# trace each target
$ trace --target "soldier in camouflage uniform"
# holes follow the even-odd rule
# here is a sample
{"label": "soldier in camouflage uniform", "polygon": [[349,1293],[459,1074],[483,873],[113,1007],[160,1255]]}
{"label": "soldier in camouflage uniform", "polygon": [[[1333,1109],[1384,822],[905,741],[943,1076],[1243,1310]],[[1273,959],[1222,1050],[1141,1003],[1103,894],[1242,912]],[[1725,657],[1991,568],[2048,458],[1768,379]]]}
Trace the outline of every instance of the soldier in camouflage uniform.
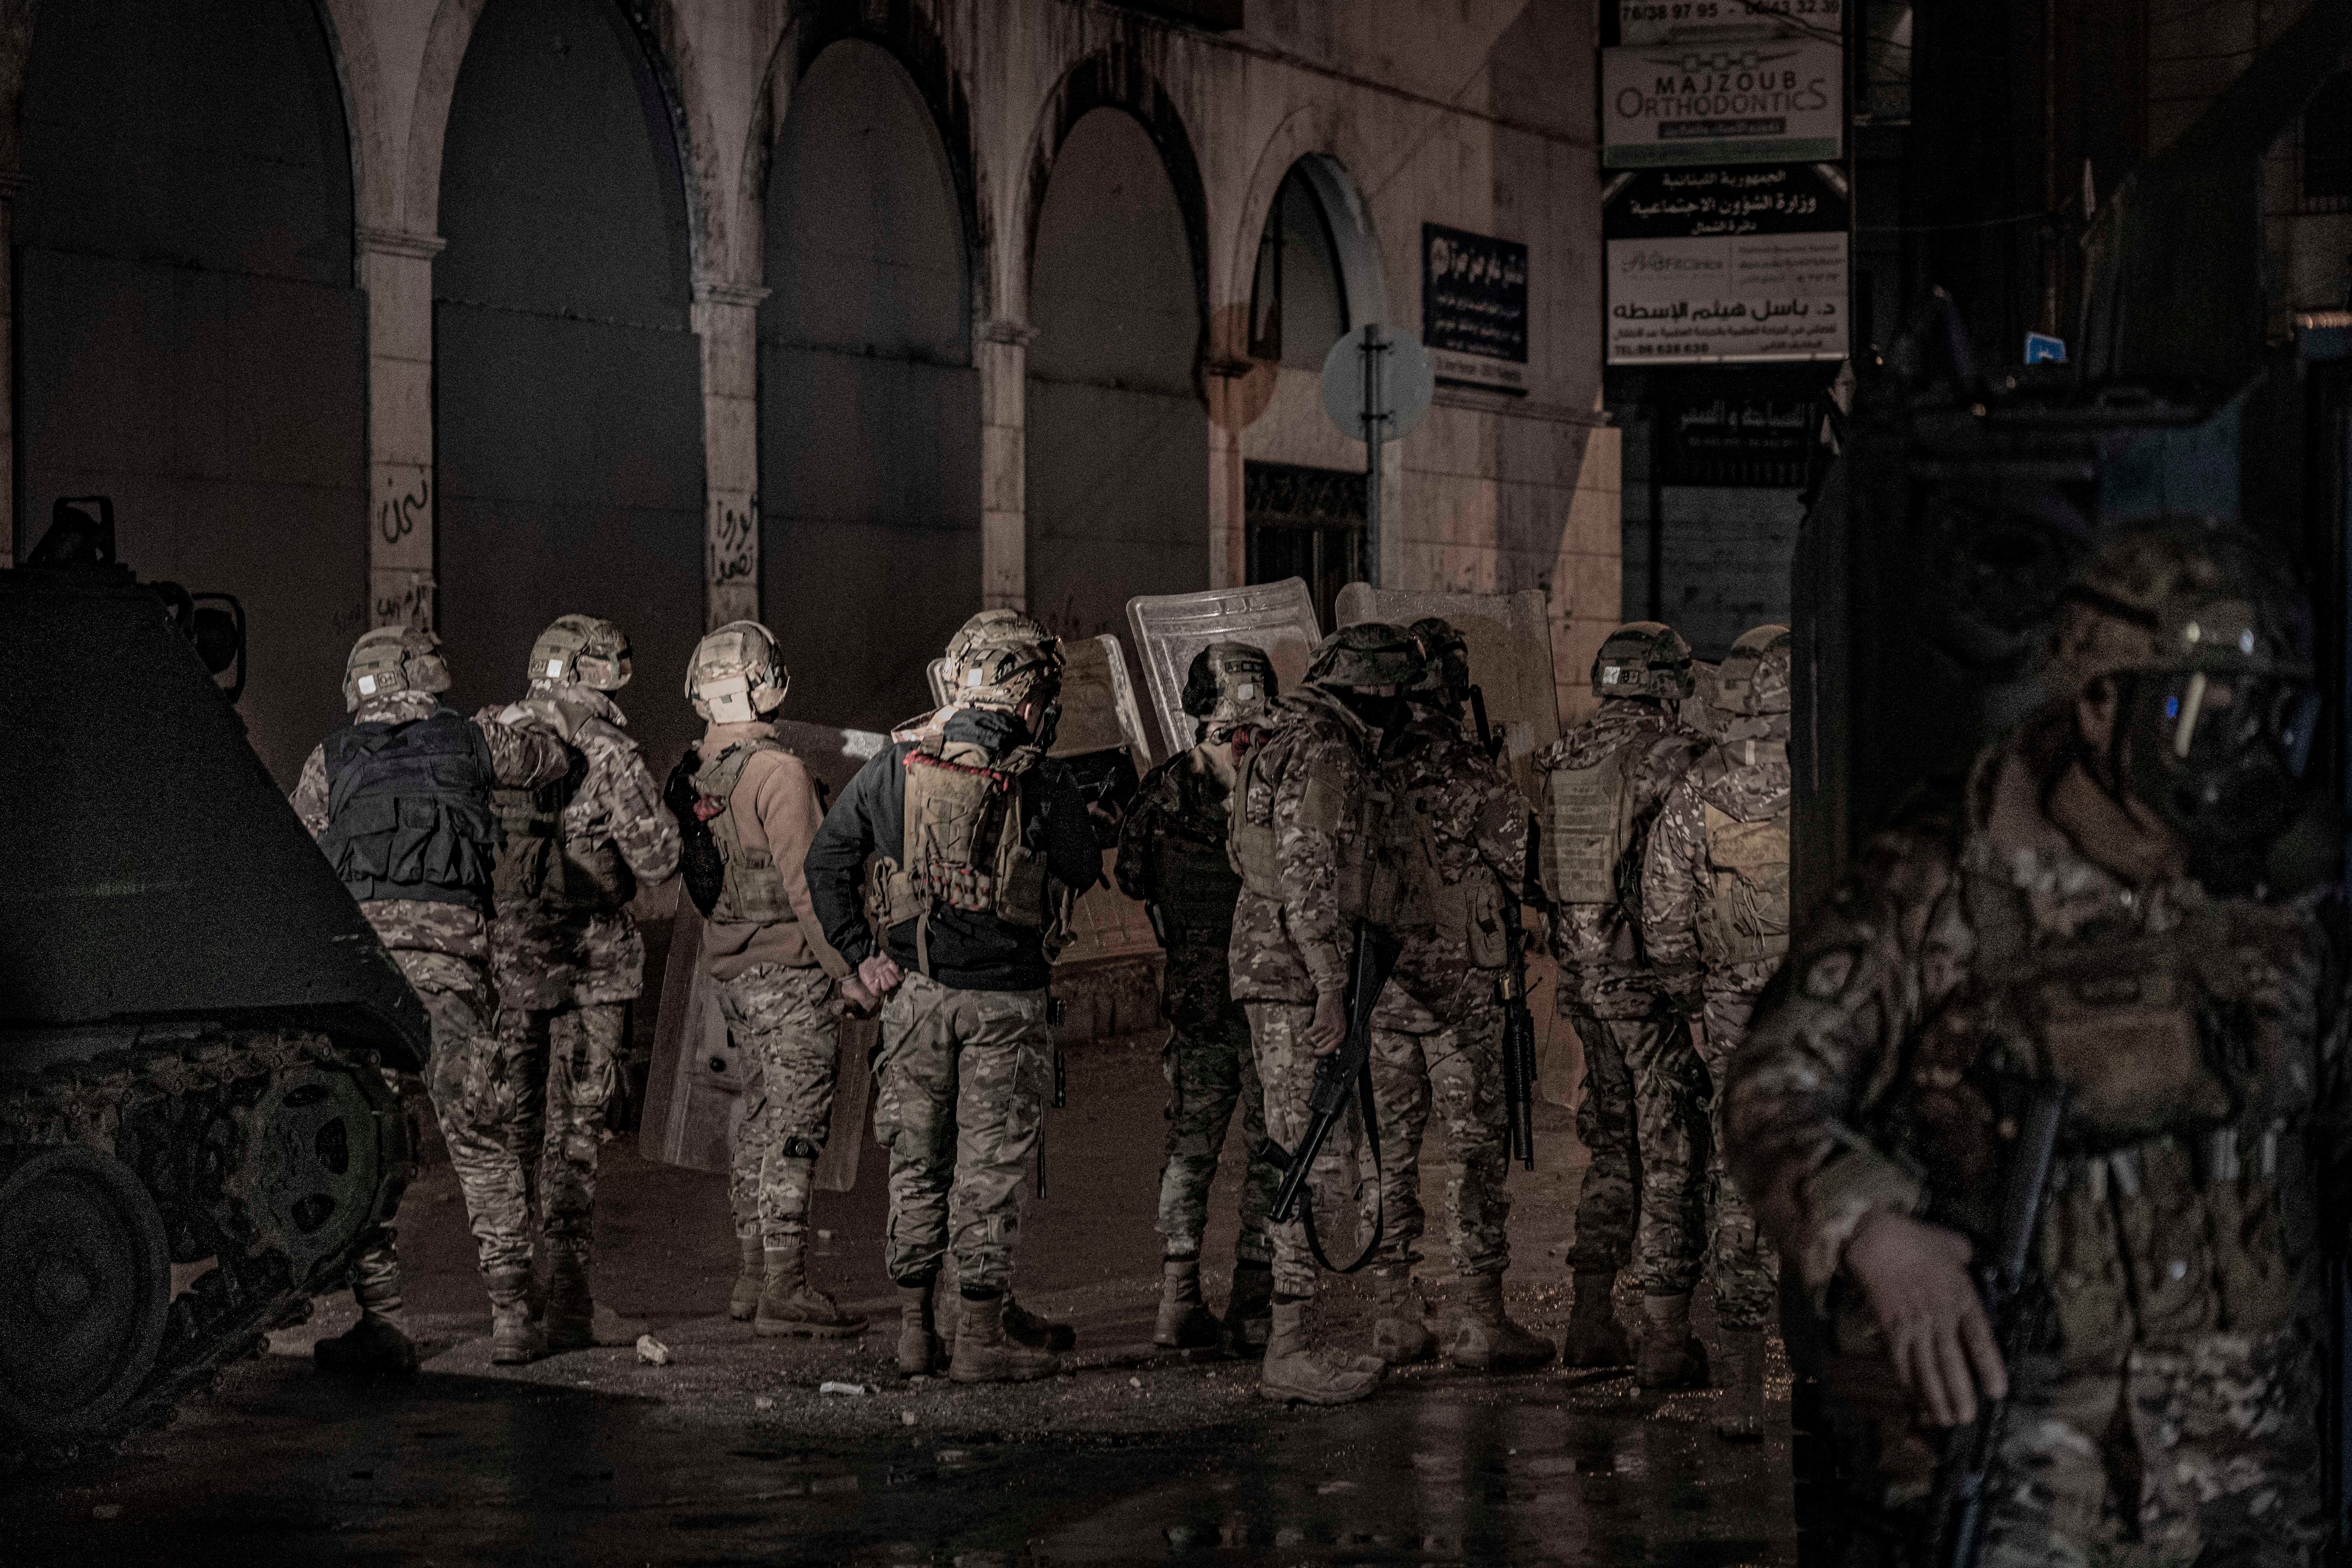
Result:
{"label": "soldier in camouflage uniform", "polygon": [[843,998],[869,1010],[874,1000],[820,931],[802,864],[823,816],[819,789],[803,764],[777,737],[772,717],[786,698],[790,679],[771,633],[757,622],[739,620],[707,634],[691,658],[684,689],[707,731],[678,763],[663,792],[696,852],[688,858],[688,890],[705,917],[703,961],[746,1069],[744,1108],[732,1160],[730,1196],[742,1268],[729,1306],[731,1319],[751,1321],[755,1336],[845,1338],[863,1332],[866,1319],[843,1310],[807,1278],[807,1231],[814,1168],[826,1142],[840,1071],[866,1071],[864,1062],[841,1062],[839,1016]]}
{"label": "soldier in camouflage uniform", "polygon": [[505,837],[496,868],[489,951],[502,1052],[519,1073],[514,1146],[532,1189],[550,1258],[544,1330],[551,1351],[633,1342],[643,1330],[593,1302],[589,1278],[597,1162],[618,1092],[629,1001],[641,994],[644,942],[625,907],[640,881],[659,882],[677,869],[679,837],[613,697],[631,677],[628,641],[612,622],[566,614],[543,631],[529,654],[526,697],[477,719],[542,730],[569,743],[578,759],[572,773],[552,786],[493,792]]}
{"label": "soldier in camouflage uniform", "polygon": [[[1701,1179],[1704,1082],[1696,1054],[1640,949],[1641,860],[1657,810],[1705,743],[1676,715],[1692,692],[1692,650],[1672,627],[1644,621],[1623,626],[1604,640],[1591,671],[1599,709],[1535,759],[1543,818],[1539,870],[1551,908],[1559,1009],[1584,1045],[1586,1074],[1577,1128],[1590,1159],[1580,1198],[1570,1261],[1575,1293],[1562,1352],[1569,1365],[1620,1366],[1634,1360],[1632,1343],[1615,1319],[1612,1294],[1618,1272],[1635,1261],[1645,1296],[1672,1294],[1679,1270],[1696,1268],[1705,1244]],[[1651,1375],[1679,1385],[1705,1378],[1703,1359],[1696,1366],[1654,1365]]]}
{"label": "soldier in camouflage uniform", "polygon": [[[1323,641],[1300,691],[1276,702],[1269,731],[1244,760],[1229,815],[1229,854],[1243,880],[1229,952],[1234,995],[1248,1011],[1270,1138],[1293,1149],[1305,1132],[1315,1060],[1338,1049],[1347,1036],[1347,988],[1358,921],[1390,928],[1402,917],[1408,835],[1379,775],[1380,747],[1404,729],[1411,709],[1401,691],[1423,679],[1424,661],[1418,644],[1399,626],[1370,623],[1343,628]],[[1372,1356],[1328,1361],[1318,1351],[1308,1317],[1318,1281],[1304,1225],[1297,1216],[1273,1228],[1276,1290],[1260,1387],[1272,1399],[1337,1405],[1367,1397],[1378,1383],[1381,1363]],[[1300,1198],[1303,1205],[1328,1195],[1333,1152],[1328,1149]]]}
{"label": "soldier in camouflage uniform", "polygon": [[[1271,1162],[1246,1011],[1232,997],[1227,954],[1241,883],[1226,858],[1226,801],[1235,775],[1237,752],[1246,752],[1277,690],[1272,665],[1262,650],[1245,644],[1219,642],[1194,656],[1181,696],[1184,711],[1197,721],[1196,744],[1148,773],[1122,825],[1114,874],[1122,891],[1148,905],[1165,952],[1164,1011],[1172,1027],[1162,1059],[1170,1088],[1169,1127],[1157,1224],[1163,1241],[1163,1290],[1153,1338],[1163,1347],[1197,1350],[1225,1341],[1235,1354],[1262,1352],[1269,1327],[1273,1277],[1266,1219],[1280,1177]],[[1222,1329],[1202,1302],[1199,1256],[1211,1190],[1228,1127],[1238,1108],[1248,1153],[1228,1314]]]}
{"label": "soldier in camouflage uniform", "polygon": [[1506,1316],[1500,1286],[1509,1260],[1508,1131],[1504,1086],[1502,982],[1507,959],[1501,906],[1526,887],[1529,816],[1526,802],[1492,757],[1463,733],[1463,717],[1471,682],[1465,641],[1447,621],[1429,616],[1410,628],[1428,659],[1426,678],[1412,691],[1412,717],[1382,764],[1383,782],[1407,809],[1415,828],[1414,888],[1397,967],[1374,1012],[1371,1064],[1386,1226],[1371,1276],[1376,1304],[1373,1353],[1391,1365],[1425,1359],[1438,1348],[1412,1276],[1424,1224],[1420,1166],[1421,1142],[1433,1105],[1445,1121],[1449,1155],[1443,1209],[1454,1273],[1446,1358],[1475,1370],[1522,1370],[1549,1363],[1555,1348]]}
{"label": "soldier in camouflage uniform", "polygon": [[[2347,1244],[2342,1168],[2352,1136],[2341,987],[2313,900],[2274,890],[2339,875],[2326,849],[2298,866],[2298,778],[2318,710],[2296,632],[2303,610],[2283,574],[2234,529],[2167,521],[2114,535],[2065,592],[2043,665],[2044,707],[1980,754],[1963,788],[1941,790],[1877,837],[1799,941],[1732,1066],[1723,1116],[1731,1170],[1831,1331],[1824,1394],[1852,1439],[1837,1516],[1868,1523],[1845,1562],[1894,1561],[1929,1488],[1935,1452],[1923,1429],[1972,1420],[1980,1394],[2009,1402],[1985,1500],[1984,1568],[2108,1563],[2312,1563],[2323,1541],[2319,1449],[2325,1260]],[[2065,1118],[2029,1268],[2027,1334],[2004,1353],[1987,1322],[1967,1267],[1993,1243],[2016,1118],[2028,1093],[2063,1084]]]}
{"label": "soldier in camouflage uniform", "polygon": [[[1741,635],[1719,669],[1712,702],[1717,744],[1688,770],[1664,804],[1650,835],[1643,873],[1642,931],[1660,983],[1692,1026],[1712,1105],[1760,994],[1786,955],[1789,926],[1789,845],[1791,781],[1788,758],[1791,636],[1785,626],[1765,626]],[[1718,1333],[1717,1379],[1727,1391],[1717,1430],[1734,1440],[1760,1439],[1765,1326],[1777,1300],[1777,1262],[1759,1237],[1753,1210],[1725,1173],[1718,1121],[1708,1141],[1707,1204],[1712,1236],[1706,1260]],[[1686,1339],[1690,1293],[1700,1273],[1696,1258],[1687,1259],[1648,1300],[1660,1353]]]}
{"label": "soldier in camouflage uniform", "polygon": [[1064,665],[1058,640],[1030,616],[993,609],[970,620],[947,648],[955,704],[871,758],[830,809],[804,860],[810,891],[827,938],[883,1002],[875,1129],[890,1152],[890,1223],[885,1261],[902,1295],[898,1366],[910,1375],[935,1370],[940,1355],[932,1295],[942,1260],[952,1245],[961,1308],[948,1375],[961,1383],[1035,1378],[1055,1371],[1056,1326],[1016,1320],[1009,1295],[1022,1184],[1036,1144],[1051,1077],[1050,970],[1075,897],[1101,879],[1101,852],[1084,797],[1063,768],[1048,762]]}
{"label": "soldier in camouflage uniform", "polygon": [[[490,798],[493,788],[537,788],[563,778],[573,762],[562,740],[533,729],[465,718],[439,703],[451,680],[437,641],[429,631],[386,626],[362,635],[350,655],[343,688],[352,724],[330,735],[306,760],[290,803],[425,1005],[433,1032],[425,1082],[466,1200],[493,1310],[493,1359],[512,1363],[539,1353],[539,1330],[530,1313],[530,1226],[525,1178],[506,1135],[515,1115],[514,1089],[496,1033],[485,928],[499,830]],[[415,1365],[415,1349],[404,1330],[402,1273],[391,1226],[369,1241],[354,1267],[354,1292],[362,1314],[353,1330],[316,1348],[321,1365],[352,1371],[407,1371]]]}

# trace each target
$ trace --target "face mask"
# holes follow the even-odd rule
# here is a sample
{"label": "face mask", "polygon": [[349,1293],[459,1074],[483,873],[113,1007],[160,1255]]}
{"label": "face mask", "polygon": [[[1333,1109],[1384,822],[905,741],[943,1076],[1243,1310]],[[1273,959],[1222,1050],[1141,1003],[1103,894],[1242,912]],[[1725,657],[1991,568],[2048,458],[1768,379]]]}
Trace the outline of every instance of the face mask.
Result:
{"label": "face mask", "polygon": [[2276,677],[2191,671],[2152,672],[2132,679],[2118,735],[2120,778],[2135,795],[2179,833],[2188,845],[2191,869],[2218,890],[2237,890],[2258,879],[2268,850],[2305,807],[2301,784],[2318,720],[2319,696],[2304,682]]}
{"label": "face mask", "polygon": [[1332,693],[1341,704],[1370,727],[1385,731],[1393,731],[1402,727],[1407,717],[1408,704],[1403,698],[1394,695],[1381,695],[1352,689],[1340,689]]}

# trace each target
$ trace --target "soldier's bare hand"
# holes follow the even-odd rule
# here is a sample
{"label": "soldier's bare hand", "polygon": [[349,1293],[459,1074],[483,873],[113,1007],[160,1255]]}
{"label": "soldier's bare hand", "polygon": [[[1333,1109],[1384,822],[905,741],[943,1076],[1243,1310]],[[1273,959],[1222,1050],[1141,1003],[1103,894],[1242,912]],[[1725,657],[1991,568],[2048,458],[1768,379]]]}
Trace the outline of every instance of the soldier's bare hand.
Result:
{"label": "soldier's bare hand", "polygon": [[1306,1032],[1307,1038],[1318,1057],[1328,1056],[1337,1051],[1345,1041],[1347,1022],[1344,997],[1339,992],[1318,993],[1312,1019]]}
{"label": "soldier's bare hand", "polygon": [[1972,1422],[1978,1412],[1978,1389],[1994,1400],[2007,1395],[2006,1373],[2000,1351],[1966,1266],[1972,1253],[1969,1240],[1960,1233],[1883,1209],[1865,1217],[1847,1245],[1843,1263],[1864,1290],[1898,1373],[1934,1425],[1948,1427]]}
{"label": "soldier's bare hand", "polygon": [[844,979],[842,983],[843,994],[854,1016],[863,1018],[871,1016],[878,1005],[878,998],[873,991],[864,984],[857,975],[854,974]]}
{"label": "soldier's bare hand", "polygon": [[868,956],[859,963],[856,978],[868,993],[877,998],[896,988],[904,980],[903,972],[887,954],[877,953]]}

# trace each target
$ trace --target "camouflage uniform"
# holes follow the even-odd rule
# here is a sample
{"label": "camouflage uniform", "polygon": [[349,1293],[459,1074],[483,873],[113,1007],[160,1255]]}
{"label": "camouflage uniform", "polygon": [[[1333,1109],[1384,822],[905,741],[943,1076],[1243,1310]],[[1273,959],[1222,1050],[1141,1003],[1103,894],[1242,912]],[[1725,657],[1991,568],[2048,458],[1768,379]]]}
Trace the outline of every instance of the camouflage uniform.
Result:
{"label": "camouflage uniform", "polygon": [[[1832,1314],[1828,1389],[1856,1436],[1843,1506],[1903,1529],[1902,1510],[1927,1495],[1935,1453],[1897,1389],[1876,1327],[1839,1269],[1847,1241],[1874,1209],[1925,1215],[1982,1237],[1994,1232],[2004,1160],[1992,1126],[2001,1083],[2037,1070],[2014,1056],[2073,1045],[2077,1063],[2152,1064],[2170,1029],[2204,1041],[2205,1076],[2230,1061],[2240,1076],[2202,1126],[2187,1109],[2211,1084],[2150,1082],[2156,1111],[2137,1128],[2074,1121],[2057,1157],[2036,1256],[2048,1291],[2032,1353],[2010,1360],[2011,1406],[1988,1502],[1986,1568],[2096,1562],[2278,1563],[2312,1561],[2322,1533],[2318,1469],[2321,1254],[2343,1242],[2341,1213],[2316,1203],[2352,1133],[2338,993],[2325,985],[2322,933],[2308,907],[2220,899],[2178,872],[2132,885],[2085,856],[2045,805],[2073,756],[2071,717],[2061,712],[1982,755],[1959,802],[1920,809],[1868,846],[1824,912],[1804,931],[1731,1068],[1723,1116],[1733,1176],[1754,1198],[1811,1300]],[[2098,1100],[2095,1070],[2070,1110]]]}
{"label": "camouflage uniform", "polygon": [[[1525,884],[1528,814],[1525,802],[1500,769],[1461,733],[1459,722],[1443,711],[1420,707],[1383,770],[1390,786],[1407,800],[1434,862],[1420,893],[1419,921],[1406,931],[1396,971],[1375,1010],[1372,1061],[1386,1227],[1381,1258],[1387,1263],[1417,1264],[1423,1225],[1419,1167],[1421,1141],[1433,1103],[1446,1119],[1449,1155],[1444,1208],[1451,1260],[1457,1276],[1503,1273],[1508,1267],[1508,1131],[1502,1069],[1502,1014],[1497,985],[1503,971],[1503,933],[1493,911]],[[1441,899],[1459,904],[1465,919],[1446,921],[1430,905]]]}
{"label": "camouflage uniform", "polygon": [[[516,1081],[497,1036],[485,916],[467,904],[394,898],[361,901],[362,911],[415,989],[432,1021],[432,1050],[423,1078],[465,1196],[481,1269],[528,1268],[532,1250],[526,1176],[506,1133],[516,1116]],[[553,736],[495,721],[477,721],[501,785],[539,786],[562,778],[571,763],[568,750]],[[289,802],[314,838],[330,826],[329,787],[323,746],[307,758]],[[408,692],[361,703],[351,715],[354,723],[407,723],[428,718],[440,704],[429,694]],[[398,1289],[399,1267],[392,1228],[365,1249],[353,1270],[363,1297],[370,1287]]]}
{"label": "camouflage uniform", "polygon": [[[598,1157],[618,1083],[629,1002],[642,993],[644,938],[625,908],[582,909],[555,899],[500,895],[489,928],[490,971],[498,999],[501,1051],[516,1074],[517,1119],[509,1132],[516,1155],[534,1183],[533,1201],[551,1250],[585,1253],[593,1237],[593,1205]],[[609,696],[583,686],[533,681],[531,697],[500,710],[485,710],[476,717],[542,729],[572,742],[584,760],[584,772],[561,812],[560,844],[569,851],[609,844],[638,882],[657,883],[677,872],[679,833],[633,742],[623,731],[626,717]]]}
{"label": "camouflage uniform", "polygon": [[[1664,1294],[1684,1268],[1695,1269],[1705,1247],[1704,1193],[1697,1173],[1705,1087],[1684,1023],[1667,1004],[1637,944],[1639,912],[1622,902],[1567,902],[1553,889],[1551,943],[1560,967],[1557,1007],[1585,1046],[1585,1091],[1578,1111],[1578,1132],[1590,1155],[1578,1208],[1570,1267],[1580,1275],[1612,1275],[1634,1260],[1645,1294]],[[1538,779],[1554,771],[1597,767],[1630,750],[1637,754],[1626,768],[1634,831],[1616,874],[1620,889],[1635,874],[1656,812],[1699,750],[1702,742],[1654,702],[1612,698],[1535,760]]]}
{"label": "camouflage uniform", "polygon": [[[1785,742],[1735,740],[1717,747],[1686,773],[1662,806],[1649,837],[1643,873],[1643,928],[1648,953],[1664,985],[1703,1018],[1699,1049],[1710,1104],[1745,1035],[1758,998],[1782,962],[1786,945],[1788,833],[1791,783]],[[1708,1141],[1706,1204],[1713,1228],[1706,1261],[1718,1326],[1728,1331],[1761,1328],[1773,1311],[1778,1293],[1776,1259],[1759,1236],[1755,1211],[1724,1171],[1718,1105],[1717,1129]],[[1766,921],[1774,930],[1747,937],[1743,947],[1725,948],[1706,934],[1730,922],[1710,920],[1719,903],[1718,892],[1739,879],[1727,845],[1755,839],[1754,858],[1778,863],[1778,916]],[[1688,1254],[1660,1273],[1660,1293],[1687,1293],[1696,1283],[1701,1259]],[[1761,955],[1730,957],[1731,951]]]}
{"label": "camouflage uniform", "polygon": [[814,1168],[828,1136],[839,1069],[861,1070],[862,1063],[841,1064],[839,1040],[842,1006],[839,984],[824,968],[762,964],[719,984],[719,999],[730,1034],[742,1050],[745,1068],[744,1111],[730,1172],[730,1205],[740,1237],[772,1250],[805,1237]]}
{"label": "camouflage uniform", "polygon": [[1157,910],[1166,949],[1162,1005],[1172,1029],[1163,1052],[1163,1069],[1169,1084],[1168,1131],[1157,1222],[1166,1258],[1198,1257],[1207,1219],[1208,1199],[1228,1127],[1238,1107],[1247,1152],[1235,1255],[1240,1262],[1264,1264],[1272,1257],[1265,1222],[1280,1175],[1269,1158],[1264,1109],[1245,1009],[1232,996],[1227,955],[1240,885],[1225,857],[1227,789],[1199,753],[1188,751],[1148,773],[1123,823],[1115,869],[1121,889]]}

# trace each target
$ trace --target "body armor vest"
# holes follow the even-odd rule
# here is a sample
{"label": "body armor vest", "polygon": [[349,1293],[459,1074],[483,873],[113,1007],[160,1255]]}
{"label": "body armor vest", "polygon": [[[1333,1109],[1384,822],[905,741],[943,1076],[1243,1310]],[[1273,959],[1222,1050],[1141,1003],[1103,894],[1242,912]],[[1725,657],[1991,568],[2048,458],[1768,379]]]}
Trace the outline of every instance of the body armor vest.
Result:
{"label": "body armor vest", "polygon": [[318,844],[356,900],[401,899],[482,906],[490,890],[500,827],[489,804],[496,774],[487,742],[471,721],[445,707],[427,718],[403,723],[357,722],[330,735],[322,744],[329,793],[329,824]]}
{"label": "body armor vest", "polygon": [[1022,781],[1041,754],[1035,746],[1023,746],[1003,758],[992,757],[986,747],[933,733],[923,736],[902,758],[905,796],[903,837],[898,858],[875,857],[869,876],[867,905],[885,929],[917,921],[917,951],[928,973],[928,918],[940,905],[1042,931],[1051,959],[1063,912],[1044,854],[1026,846],[1022,807]]}
{"label": "body armor vest", "polygon": [[1703,798],[1729,770],[1729,760],[1718,750],[1704,761],[1701,788],[1704,830],[1712,875],[1703,890],[1697,930],[1702,958],[1711,967],[1778,961],[1788,952],[1790,926],[1790,813],[1786,804],[1769,816],[1752,821],[1739,819]]}
{"label": "body armor vest", "polygon": [[1633,768],[1645,747],[1629,741],[1590,767],[1550,771],[1545,782],[1541,876],[1548,894],[1559,903],[1607,905],[1620,902],[1619,871],[1635,841]]}
{"label": "body armor vest", "polygon": [[746,845],[732,809],[732,795],[749,762],[760,752],[790,752],[790,749],[772,737],[761,736],[730,745],[705,764],[695,778],[698,794],[695,809],[708,827],[721,857],[723,874],[719,894],[706,916],[714,923],[771,925],[796,920],[784,877],[767,847]]}
{"label": "body armor vest", "polygon": [[[1408,803],[1376,776],[1370,779],[1354,811],[1349,811],[1344,782],[1317,774],[1307,777],[1298,815],[1299,825],[1335,836],[1339,846],[1337,891],[1339,918],[1348,922],[1360,919],[1391,931],[1428,922],[1425,913],[1416,907],[1414,858],[1423,853]],[[1234,795],[1228,803],[1228,858],[1246,890],[1277,901],[1282,898],[1273,808],[1274,761],[1288,752],[1285,732],[1281,731],[1242,759]]]}
{"label": "body armor vest", "polygon": [[1479,968],[1499,968],[1508,960],[1501,917],[1504,894],[1500,879],[1472,847],[1461,876],[1448,879],[1441,841],[1429,808],[1431,796],[1441,795],[1447,786],[1442,778],[1416,787],[1405,798],[1412,835],[1406,859],[1412,873],[1402,921],[1431,931],[1465,954]]}
{"label": "body armor vest", "polygon": [[[1219,802],[1207,797],[1211,784],[1196,778],[1176,782],[1175,789],[1191,814],[1160,813],[1154,829],[1150,873],[1154,901],[1169,925],[1189,929],[1230,929],[1242,883],[1226,853],[1230,797]],[[1190,763],[1180,758],[1171,767],[1189,767]]]}

